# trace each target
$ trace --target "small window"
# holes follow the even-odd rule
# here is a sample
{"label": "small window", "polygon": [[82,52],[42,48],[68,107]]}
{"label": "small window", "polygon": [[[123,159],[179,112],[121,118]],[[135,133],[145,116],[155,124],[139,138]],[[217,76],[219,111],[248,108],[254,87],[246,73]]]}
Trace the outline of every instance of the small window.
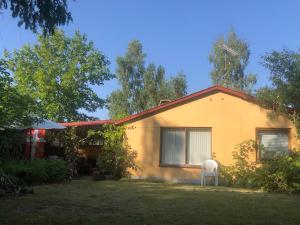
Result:
{"label": "small window", "polygon": [[161,131],[161,142],[161,163],[165,165],[200,165],[204,161],[211,158],[211,128],[163,128]]}
{"label": "small window", "polygon": [[275,129],[273,130],[260,130],[258,131],[259,143],[260,144],[262,145],[262,149],[260,149],[260,158],[263,159],[269,159],[273,157],[277,154],[280,153],[287,153],[289,149],[289,146],[288,129],[277,130]]}

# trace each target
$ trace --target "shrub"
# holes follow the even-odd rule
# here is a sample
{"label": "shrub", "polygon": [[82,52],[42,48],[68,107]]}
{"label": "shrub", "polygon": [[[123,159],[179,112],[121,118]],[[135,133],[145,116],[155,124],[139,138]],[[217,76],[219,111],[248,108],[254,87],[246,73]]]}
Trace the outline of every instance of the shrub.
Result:
{"label": "shrub", "polygon": [[220,165],[219,174],[221,185],[251,188],[262,188],[270,192],[277,192],[300,193],[300,153],[295,151],[288,154],[276,154],[273,158],[263,161],[260,165],[256,162],[251,161],[250,157],[250,153],[256,150],[257,147],[261,149],[261,146],[256,146],[255,142],[251,140],[247,140],[236,146],[236,150],[233,154],[234,164],[230,166],[224,166]]}
{"label": "shrub", "polygon": [[250,154],[256,151],[257,145],[255,141],[251,140],[246,140],[236,146],[236,150],[233,152],[233,156],[234,164],[230,166],[220,166],[219,173],[221,183],[228,186],[249,187],[249,188],[258,186],[258,177],[256,173],[257,169],[256,162],[251,161]]}
{"label": "shrub", "polygon": [[88,135],[89,128],[82,128],[70,127],[63,131],[55,132],[48,132],[46,139],[48,143],[47,148],[47,154],[54,154],[64,156],[68,166],[68,174],[70,179],[77,176],[79,167],[80,160],[78,156],[78,150],[83,146],[89,145],[90,139]]}
{"label": "shrub", "polygon": [[218,174],[219,180],[219,184],[223,186],[233,186],[234,184],[234,180],[233,171],[231,166],[225,166],[218,163],[219,165]]}
{"label": "shrub", "polygon": [[131,149],[127,142],[127,140],[124,127],[118,127],[111,125],[107,125],[102,133],[104,142],[101,152],[97,160],[97,165],[98,171],[94,171],[95,177],[97,179],[103,179],[108,178],[119,179],[123,177],[127,177],[129,174],[129,169],[137,169],[136,165],[135,165],[134,161],[137,155],[137,153]]}
{"label": "shrub", "polygon": [[37,160],[32,160],[24,161],[26,160],[14,161],[7,161],[1,162],[0,166],[5,174],[11,175],[16,177],[24,181],[28,184],[37,184],[46,183],[59,182],[64,181],[67,177],[68,171],[66,162],[62,160],[53,160],[35,159]]}
{"label": "shrub", "polygon": [[[56,150],[62,150],[63,152],[64,157],[67,163],[68,169],[68,174],[70,179],[78,175],[77,168],[77,159],[78,161],[77,152],[78,146],[82,143],[83,139],[78,135],[77,131],[79,130],[74,127],[70,127],[72,128],[65,129],[64,131],[54,132],[48,132],[46,139],[48,143],[49,143],[47,148],[49,152],[50,145],[51,146],[52,145],[58,149]],[[59,146],[55,146],[55,142],[59,143]]]}
{"label": "shrub", "polygon": [[262,167],[257,170],[257,174],[260,176],[261,186],[266,190],[270,192],[281,192],[296,193],[300,193],[300,152],[293,152],[289,154],[276,155],[278,156],[263,163]]}
{"label": "shrub", "polygon": [[11,129],[7,129],[1,130],[0,128],[0,160],[18,160],[23,158],[24,156],[24,150],[23,145],[25,141],[25,136],[24,131],[17,130]]}

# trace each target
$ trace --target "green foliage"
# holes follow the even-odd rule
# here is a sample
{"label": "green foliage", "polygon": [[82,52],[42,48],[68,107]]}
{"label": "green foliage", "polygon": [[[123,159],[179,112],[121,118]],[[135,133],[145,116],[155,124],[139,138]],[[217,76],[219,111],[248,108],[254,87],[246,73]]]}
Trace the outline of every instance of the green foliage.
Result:
{"label": "green foliage", "polygon": [[273,109],[277,112],[282,112],[288,114],[295,123],[298,132],[298,136],[300,136],[300,116],[298,112],[300,111],[300,101],[299,103],[300,95],[300,53],[288,50],[284,50],[280,52],[275,51],[270,53],[263,57],[264,62],[263,63],[264,66],[269,69],[271,74],[270,79],[272,83],[272,87],[266,87],[262,88],[257,91],[257,96],[261,103],[265,106]]}
{"label": "green foliage", "polygon": [[[211,72],[211,76],[213,84],[217,84],[226,87],[239,90],[244,90],[250,92],[252,87],[256,82],[256,77],[254,74],[250,74],[246,75],[244,71],[248,64],[250,53],[248,44],[244,41],[238,38],[233,29],[228,34],[227,40],[221,37],[216,41],[214,45],[211,53],[209,56],[209,60],[213,65],[213,69]],[[224,45],[225,45],[238,54],[234,54],[224,49]]]}
{"label": "green foliage", "polygon": [[78,151],[77,153],[79,146],[86,144],[85,143],[84,141],[85,139],[83,135],[85,135],[80,133],[80,129],[79,129],[75,127],[71,127],[61,131],[55,132],[51,132],[47,133],[46,141],[51,145],[55,145],[57,142],[62,152],[67,163],[68,169],[68,175],[70,179],[77,176],[78,174]]}
{"label": "green foliage", "polygon": [[233,158],[235,162],[233,169],[234,181],[235,185],[245,187],[252,187],[256,186],[256,162],[252,159],[251,161],[250,155],[251,153],[255,153],[258,147],[256,142],[253,140],[248,140],[243,142],[236,146],[237,152],[236,150],[233,154]]}
{"label": "green foliage", "polygon": [[[119,179],[129,175],[129,169],[136,169],[134,162],[136,156],[136,152],[131,150],[127,142],[124,127],[111,125],[107,125],[103,127],[95,129],[86,128],[74,128],[74,127],[55,133],[50,133],[47,137],[47,141],[50,143],[59,142],[66,159],[68,163],[69,173],[71,177],[76,176],[77,172],[86,174],[91,172],[95,165],[98,169],[94,173],[95,177],[101,179],[108,178]],[[100,154],[96,162],[92,159],[82,159],[78,158],[78,150],[85,146],[94,145],[94,144],[98,145]]]}
{"label": "green foliage", "polygon": [[234,186],[235,182],[233,174],[233,171],[232,166],[225,166],[220,163],[218,163],[219,165],[218,171],[219,183],[220,185],[229,187]]}
{"label": "green foliage", "polygon": [[93,145],[99,146],[99,153],[101,148],[100,146],[103,141],[103,137],[102,132],[103,128],[97,128],[73,127],[68,128],[57,132],[52,131],[47,133],[46,142],[47,140],[48,145],[47,149],[49,152],[53,150],[57,152],[64,157],[67,162],[68,166],[69,173],[68,174],[70,179],[77,176],[79,174],[85,174],[83,175],[91,174],[91,172],[96,163],[96,159],[85,159],[80,157],[80,149],[88,146]]}
{"label": "green foliage", "polygon": [[119,179],[123,177],[127,177],[130,173],[129,174],[129,169],[137,170],[137,168],[134,161],[137,156],[137,153],[131,149],[127,142],[127,140],[124,127],[111,125],[107,125],[102,133],[104,141],[104,144],[101,150],[101,154],[99,156],[97,160],[98,173],[97,175],[100,179],[111,178],[115,179]]}
{"label": "green foliage", "polygon": [[24,194],[30,193],[32,194],[33,193],[33,189],[26,187],[23,181],[11,175],[6,174],[0,169],[0,197],[5,196],[18,196]]}
{"label": "green foliage", "polygon": [[243,187],[257,187],[257,177],[256,173],[257,167],[256,162],[250,159],[250,154],[256,151],[257,147],[257,143],[253,140],[246,140],[236,146],[236,151],[233,152],[234,165],[228,166],[220,166],[219,174],[220,176],[220,181],[225,185]]}
{"label": "green foliage", "polygon": [[261,177],[261,184],[264,189],[271,192],[279,192],[296,193],[300,193],[300,152],[293,152],[287,156],[286,154],[278,155],[272,159],[264,163],[261,168],[258,169],[258,172]]}
{"label": "green foliage", "polygon": [[95,48],[92,42],[87,41],[86,35],[82,35],[77,31],[72,38],[66,36],[62,31],[56,31],[53,35],[48,37],[38,36],[38,43],[32,46],[27,44],[17,51],[11,53],[5,52],[5,59],[8,70],[12,71],[18,92],[23,95],[30,96],[35,102],[39,109],[39,114],[41,118],[47,118],[56,121],[66,121],[83,120],[91,118],[79,110],[83,109],[89,112],[93,112],[104,105],[105,101],[98,96],[93,89],[91,85],[103,85],[103,82],[112,78],[108,68],[109,62],[103,54]]}
{"label": "green foliage", "polygon": [[53,33],[56,26],[67,24],[72,20],[71,13],[67,9],[67,0],[54,0],[56,1],[50,0],[46,1],[42,0],[28,0],[24,1],[16,0],[0,0],[0,9],[5,9],[9,8],[12,13],[13,18],[19,17],[18,26],[22,26],[24,24],[26,29],[29,29],[36,32],[38,27],[43,29],[44,34]]}
{"label": "green foliage", "polygon": [[34,119],[33,112],[35,112],[36,108],[33,100],[28,94],[24,94],[17,90],[13,82],[12,78],[9,74],[6,69],[7,65],[5,61],[0,60],[0,128],[9,127],[19,126],[23,126],[31,123]]}
{"label": "green foliage", "polygon": [[4,173],[18,178],[18,179],[22,180],[28,184],[36,184],[47,183],[60,182],[66,180],[68,172],[66,162],[62,160],[51,160],[38,159],[34,160],[26,160],[12,161],[14,160],[8,161],[1,161],[0,166]]}
{"label": "green foliage", "polygon": [[258,149],[262,148],[262,146],[257,146],[256,142],[252,140],[247,140],[236,146],[236,150],[233,154],[234,164],[230,166],[220,166],[219,173],[220,179],[220,183],[227,186],[234,186],[250,188],[262,188],[270,192],[300,193],[300,153],[295,151],[288,154],[276,154],[270,159],[261,162],[251,161],[249,155]]}
{"label": "green foliage", "polygon": [[23,145],[25,141],[25,136],[24,131],[17,130],[13,129],[6,129],[4,130],[0,130],[0,160],[13,160],[22,159],[24,156],[24,150]]}
{"label": "green foliage", "polygon": [[110,115],[113,118],[121,118],[153,107],[158,105],[160,100],[165,99],[172,100],[185,95],[187,87],[185,75],[181,72],[176,76],[170,78],[170,80],[165,78],[165,69],[161,66],[157,66],[152,63],[146,66],[145,63],[146,54],[143,52],[142,45],[139,41],[135,40],[129,43],[125,56],[117,58],[117,70],[116,75],[121,88],[122,89],[112,92],[109,98],[109,102],[108,106]]}
{"label": "green foliage", "polygon": [[[186,77],[184,73],[183,72],[179,72],[176,76],[172,77],[171,76],[170,82],[169,80],[170,86],[168,90],[171,92],[164,98],[171,99],[176,99],[181,97],[187,94],[187,88]],[[163,93],[160,94],[163,96]],[[171,95],[172,97],[172,98],[170,97]]]}

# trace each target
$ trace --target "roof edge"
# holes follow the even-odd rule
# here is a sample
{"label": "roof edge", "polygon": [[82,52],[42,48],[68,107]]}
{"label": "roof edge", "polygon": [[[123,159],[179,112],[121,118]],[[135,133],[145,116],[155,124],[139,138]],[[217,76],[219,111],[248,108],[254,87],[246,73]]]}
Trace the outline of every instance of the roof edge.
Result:
{"label": "roof edge", "polygon": [[132,121],[133,120],[141,118],[139,117],[144,117],[154,113],[170,107],[174,107],[187,101],[189,101],[211,93],[217,91],[225,93],[242,99],[248,101],[253,102],[257,104],[258,101],[255,97],[240,91],[233,90],[219,85],[216,85],[191,94],[174,100],[170,102],[149,109],[133,115],[120,119],[114,122],[117,124],[117,125]]}
{"label": "roof edge", "polygon": [[109,120],[103,120],[87,121],[81,121],[71,122],[67,122],[59,123],[59,124],[64,126],[67,127],[72,127],[89,126],[94,126],[108,124],[112,124],[113,122],[114,121],[107,119]]}
{"label": "roof edge", "polygon": [[215,85],[210,87],[183,97],[179,98],[167,103],[157,106],[141,112],[139,113],[134,114],[124,118],[116,120],[112,120],[108,119],[108,120],[85,121],[72,122],[62,123],[58,123],[60,124],[67,127],[77,126],[94,126],[108,124],[112,124],[119,125],[148,116],[161,111],[165,109],[169,109],[170,107],[174,107],[180,104],[182,104],[186,102],[217,91],[218,92],[222,92],[242,99],[248,101],[258,104],[258,102],[256,98],[255,97],[240,91],[233,90],[219,85]]}

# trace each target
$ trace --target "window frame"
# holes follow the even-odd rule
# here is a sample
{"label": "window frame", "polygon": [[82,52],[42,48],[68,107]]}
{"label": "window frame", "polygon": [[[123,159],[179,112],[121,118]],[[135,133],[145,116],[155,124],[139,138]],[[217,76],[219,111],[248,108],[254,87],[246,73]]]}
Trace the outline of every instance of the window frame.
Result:
{"label": "window frame", "polygon": [[291,128],[267,128],[259,127],[255,129],[255,134],[257,146],[256,153],[256,161],[259,162],[269,160],[267,159],[263,159],[261,156],[261,152],[259,148],[260,142],[261,142],[259,133],[262,132],[275,132],[286,133],[288,136],[288,153],[291,149],[291,133],[290,135]]}
{"label": "window frame", "polygon": [[[162,167],[182,168],[201,168],[201,165],[192,165],[188,163],[189,152],[188,147],[189,149],[188,142],[188,132],[189,130],[198,129],[207,129],[209,130],[211,135],[210,146],[211,146],[210,153],[210,158],[212,158],[212,127],[160,127],[160,147],[159,162],[159,166]],[[168,130],[166,129],[171,129],[184,130],[185,134],[185,140],[184,144],[185,148],[185,164],[167,164],[162,162],[162,154],[163,140],[163,136],[162,134],[163,130]]]}

